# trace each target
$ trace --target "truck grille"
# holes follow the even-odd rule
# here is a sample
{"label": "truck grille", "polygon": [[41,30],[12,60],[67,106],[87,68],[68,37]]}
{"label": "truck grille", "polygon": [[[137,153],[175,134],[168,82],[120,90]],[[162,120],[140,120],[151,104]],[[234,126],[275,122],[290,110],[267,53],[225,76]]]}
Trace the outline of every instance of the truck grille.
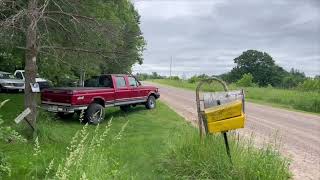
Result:
{"label": "truck grille", "polygon": [[14,83],[13,85],[16,87],[23,87],[24,85],[24,83]]}

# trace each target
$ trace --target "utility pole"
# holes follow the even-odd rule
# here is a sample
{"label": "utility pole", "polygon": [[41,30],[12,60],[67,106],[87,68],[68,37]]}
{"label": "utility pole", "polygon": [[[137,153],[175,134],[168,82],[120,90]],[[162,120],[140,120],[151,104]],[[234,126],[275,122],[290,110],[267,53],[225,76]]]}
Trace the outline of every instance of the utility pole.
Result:
{"label": "utility pole", "polygon": [[170,78],[171,80],[172,70],[172,63],[173,59],[171,55],[170,68]]}

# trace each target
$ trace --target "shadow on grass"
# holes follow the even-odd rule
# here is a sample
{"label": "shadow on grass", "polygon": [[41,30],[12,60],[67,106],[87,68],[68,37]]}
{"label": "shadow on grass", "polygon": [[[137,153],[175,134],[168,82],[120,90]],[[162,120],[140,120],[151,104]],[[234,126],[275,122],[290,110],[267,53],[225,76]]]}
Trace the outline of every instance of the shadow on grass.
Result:
{"label": "shadow on grass", "polygon": [[[111,119],[111,117],[117,118],[122,117],[126,117],[131,114],[138,112],[140,112],[145,110],[147,109],[143,106],[135,106],[137,107],[132,107],[127,111],[123,111],[118,108],[120,107],[105,108],[106,113],[105,117],[101,124],[103,124],[107,122]],[[59,122],[67,124],[79,124],[80,119],[79,115],[75,113],[71,118],[61,118],[57,115],[52,113],[46,113],[47,115],[45,116],[50,116],[49,120],[50,119]],[[84,123],[81,124],[84,125]]]}

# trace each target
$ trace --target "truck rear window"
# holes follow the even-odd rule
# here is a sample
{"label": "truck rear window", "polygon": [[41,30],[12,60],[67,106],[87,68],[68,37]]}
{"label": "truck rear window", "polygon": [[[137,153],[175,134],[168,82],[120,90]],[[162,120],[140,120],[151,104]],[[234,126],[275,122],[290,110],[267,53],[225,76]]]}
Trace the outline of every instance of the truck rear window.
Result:
{"label": "truck rear window", "polygon": [[108,87],[112,88],[113,87],[113,83],[112,82],[111,76],[102,76],[96,77],[96,76],[91,78],[87,80],[86,79],[84,86],[87,87]]}

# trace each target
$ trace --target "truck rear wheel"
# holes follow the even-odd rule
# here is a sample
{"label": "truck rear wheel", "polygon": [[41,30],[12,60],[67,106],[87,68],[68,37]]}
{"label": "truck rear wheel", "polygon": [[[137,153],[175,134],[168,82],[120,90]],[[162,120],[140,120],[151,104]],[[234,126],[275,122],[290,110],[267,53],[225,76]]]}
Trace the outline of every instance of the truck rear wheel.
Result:
{"label": "truck rear wheel", "polygon": [[104,107],[102,105],[95,103],[93,103],[89,105],[84,115],[85,121],[92,124],[96,125],[102,122],[105,116],[105,114]]}
{"label": "truck rear wheel", "polygon": [[155,97],[151,95],[152,96],[149,96],[145,105],[147,109],[154,109],[156,106],[156,101]]}

